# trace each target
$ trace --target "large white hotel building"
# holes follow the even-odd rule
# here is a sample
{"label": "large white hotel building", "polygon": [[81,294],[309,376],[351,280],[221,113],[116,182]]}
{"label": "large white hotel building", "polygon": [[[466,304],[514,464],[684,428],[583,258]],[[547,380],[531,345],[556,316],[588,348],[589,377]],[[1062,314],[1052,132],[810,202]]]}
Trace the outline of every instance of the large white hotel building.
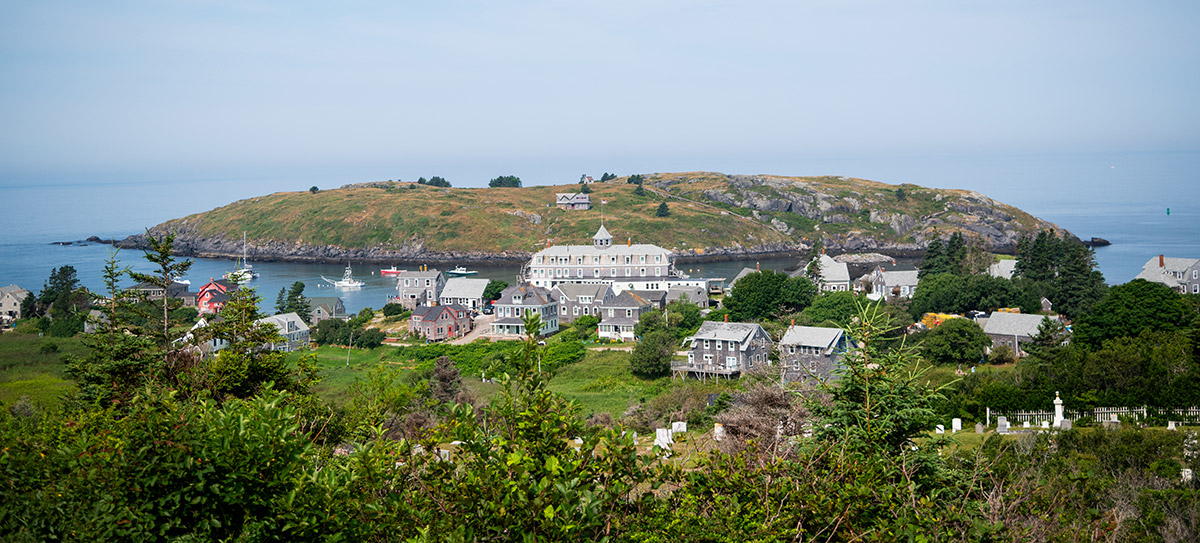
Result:
{"label": "large white hotel building", "polygon": [[536,286],[550,288],[561,283],[609,283],[617,294],[626,290],[666,290],[672,286],[697,284],[706,287],[706,280],[690,280],[673,267],[673,252],[656,245],[648,244],[637,244],[613,245],[611,236],[603,224],[594,236],[592,245],[558,245],[548,247],[534,254],[522,272],[524,280]]}

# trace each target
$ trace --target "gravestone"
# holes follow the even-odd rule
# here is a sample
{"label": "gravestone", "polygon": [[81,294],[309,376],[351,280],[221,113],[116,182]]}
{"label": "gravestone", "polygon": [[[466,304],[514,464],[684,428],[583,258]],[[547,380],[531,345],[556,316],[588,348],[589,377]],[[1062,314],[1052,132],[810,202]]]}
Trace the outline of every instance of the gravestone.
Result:
{"label": "gravestone", "polygon": [[1049,429],[1050,427],[1050,421],[1041,421],[1041,425],[1042,429]]}
{"label": "gravestone", "polygon": [[976,423],[975,426],[975,433],[978,434],[982,434],[985,432],[985,428],[983,424],[984,423]]}
{"label": "gravestone", "polygon": [[1116,413],[1109,415],[1111,416],[1110,420],[1113,422],[1119,422],[1119,418],[1118,414],[1114,414]]}
{"label": "gravestone", "polygon": [[1071,430],[1073,426],[1073,422],[1069,419],[1063,419],[1059,424],[1059,428],[1062,430]]}
{"label": "gravestone", "polygon": [[654,443],[654,446],[664,448],[669,448],[673,443],[672,430],[664,428],[660,428],[656,430],[656,435]]}
{"label": "gravestone", "polygon": [[1103,421],[1102,424],[1103,428],[1107,430],[1120,430],[1120,421]]}
{"label": "gravestone", "polygon": [[725,436],[725,430],[722,423],[715,423],[713,430],[713,439],[719,442],[723,440]]}
{"label": "gravestone", "polygon": [[1168,424],[1167,429],[1170,430],[1175,430],[1177,429],[1175,421],[1168,421]]}
{"label": "gravestone", "polygon": [[945,432],[944,425],[936,425],[935,428],[935,433],[938,434],[944,434]]}
{"label": "gravestone", "polygon": [[1002,416],[997,418],[997,432],[1000,434],[1009,434],[1009,424],[1006,417]]}
{"label": "gravestone", "polygon": [[639,444],[639,441],[637,431],[633,432],[633,442],[635,446]]}
{"label": "gravestone", "polygon": [[444,461],[449,461],[451,452],[445,449],[438,449],[438,454],[440,459]]}
{"label": "gravestone", "polygon": [[1186,468],[1181,470],[1181,480],[1184,482],[1188,482],[1192,481],[1193,477],[1193,470]]}
{"label": "gravestone", "polygon": [[1023,426],[1023,428],[1027,428],[1026,429],[1030,428],[1030,422],[1028,421],[1024,421]]}
{"label": "gravestone", "polygon": [[960,432],[962,429],[962,418],[953,418],[951,422],[952,422],[951,427],[952,432]]}
{"label": "gravestone", "polygon": [[577,437],[573,439],[575,445],[581,445],[583,444],[583,440],[581,438]]}
{"label": "gravestone", "polygon": [[672,423],[671,432],[675,433],[687,432],[687,423],[680,421],[676,421]]}

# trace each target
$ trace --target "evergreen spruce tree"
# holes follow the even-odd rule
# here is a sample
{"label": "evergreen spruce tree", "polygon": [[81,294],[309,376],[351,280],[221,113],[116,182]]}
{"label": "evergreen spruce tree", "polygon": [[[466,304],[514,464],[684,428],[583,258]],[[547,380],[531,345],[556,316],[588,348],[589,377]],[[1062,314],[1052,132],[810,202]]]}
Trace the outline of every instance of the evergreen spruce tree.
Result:
{"label": "evergreen spruce tree", "polygon": [[154,274],[147,274],[129,271],[129,275],[136,281],[149,284],[162,289],[164,293],[162,300],[162,313],[161,328],[157,338],[161,347],[164,352],[170,352],[174,338],[171,329],[176,323],[175,319],[171,317],[171,311],[181,306],[181,300],[168,297],[165,294],[177,279],[185,275],[192,265],[190,260],[177,261],[172,253],[175,236],[174,231],[161,238],[156,238],[147,231],[145,238],[151,249],[145,252],[146,260],[158,266]]}
{"label": "evergreen spruce tree", "polygon": [[921,262],[917,278],[922,279],[926,276],[944,273],[950,273],[949,258],[940,239],[936,237],[929,242],[925,255]]}
{"label": "evergreen spruce tree", "polygon": [[656,217],[669,217],[670,213],[668,206],[666,202],[662,202],[658,207],[655,213]]}

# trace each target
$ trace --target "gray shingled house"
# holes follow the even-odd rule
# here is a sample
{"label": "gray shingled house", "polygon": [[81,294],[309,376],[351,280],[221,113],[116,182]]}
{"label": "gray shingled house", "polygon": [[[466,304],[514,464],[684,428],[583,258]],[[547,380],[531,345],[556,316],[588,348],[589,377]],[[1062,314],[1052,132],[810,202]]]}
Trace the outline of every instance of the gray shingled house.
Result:
{"label": "gray shingled house", "polygon": [[834,370],[838,369],[841,356],[846,352],[849,343],[844,331],[838,328],[802,326],[790,326],[779,342],[779,359],[784,371],[784,380],[788,382],[798,381],[813,382],[817,380],[827,381],[836,376]]}
{"label": "gray shingled house", "polygon": [[473,329],[473,322],[469,310],[465,307],[456,303],[446,305],[430,306],[419,307],[412,312],[409,323],[409,329],[410,333],[432,341],[438,341],[465,336]]}
{"label": "gray shingled house", "polygon": [[561,324],[570,324],[578,317],[590,315],[600,318],[601,306],[613,299],[615,296],[609,284],[572,283],[560,283],[553,288],[555,296],[559,304],[559,319]]}
{"label": "gray shingled house", "polygon": [[999,312],[993,312],[983,324],[983,330],[992,340],[992,349],[1002,346],[1009,346],[1017,356],[1026,356],[1024,352],[1020,349],[1020,345],[1031,341],[1033,337],[1037,335],[1039,327],[1044,319],[1048,318],[1055,321],[1059,321],[1058,316],[1050,316],[1026,314]]}
{"label": "gray shingled house", "polygon": [[442,305],[458,304],[469,310],[476,311],[481,310],[484,304],[483,296],[489,283],[489,279],[458,277],[452,277],[447,280],[437,301]]}
{"label": "gray shingled house", "polygon": [[410,310],[422,305],[430,305],[437,302],[446,282],[440,271],[434,269],[430,270],[403,271],[397,274],[397,296],[390,301],[399,304]]}
{"label": "gray shingled house", "polygon": [[700,376],[734,377],[757,366],[770,364],[769,356],[773,346],[773,342],[765,330],[757,323],[739,323],[704,321],[695,335],[687,339],[691,344],[686,364],[673,367],[674,372],[685,375],[694,374]]}
{"label": "gray shingled house", "polygon": [[654,310],[653,303],[635,294],[631,291],[626,291],[601,306],[601,321],[598,334],[599,337],[613,340],[630,341],[635,339],[634,328],[643,313]]}
{"label": "gray shingled house", "polygon": [[542,328],[538,335],[552,334],[559,329],[558,303],[551,290],[526,283],[519,283],[503,290],[499,298],[493,305],[495,312],[495,319],[491,324],[491,333],[498,336],[519,337],[526,335],[523,318],[528,311],[541,316]]}

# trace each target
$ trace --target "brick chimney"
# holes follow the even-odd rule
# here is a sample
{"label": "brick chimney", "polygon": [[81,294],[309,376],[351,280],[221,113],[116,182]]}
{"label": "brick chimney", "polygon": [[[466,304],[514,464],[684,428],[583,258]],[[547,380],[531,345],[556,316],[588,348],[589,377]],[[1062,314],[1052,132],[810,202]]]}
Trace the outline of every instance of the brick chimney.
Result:
{"label": "brick chimney", "polygon": [[724,322],[728,323],[729,322],[728,319],[729,318],[728,314],[725,314],[724,317]]}
{"label": "brick chimney", "polygon": [[1161,268],[1165,267],[1165,259],[1163,254],[1159,254],[1159,267]]}

